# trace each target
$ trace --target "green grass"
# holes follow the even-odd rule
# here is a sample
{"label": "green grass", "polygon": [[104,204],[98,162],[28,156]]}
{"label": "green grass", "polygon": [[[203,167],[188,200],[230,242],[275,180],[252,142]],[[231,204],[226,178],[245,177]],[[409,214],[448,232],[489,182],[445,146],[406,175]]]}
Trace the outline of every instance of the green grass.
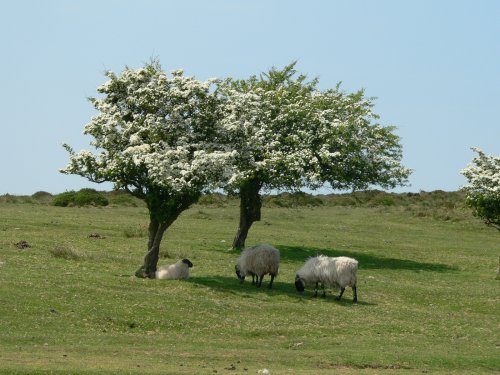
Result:
{"label": "green grass", "polygon": [[[237,225],[238,209],[235,200],[209,199],[185,212],[164,236],[160,266],[187,257],[194,263],[189,281],[142,280],[132,276],[146,252],[148,215],[145,207],[120,196],[125,205],[111,203],[109,207],[58,208],[35,199],[9,196],[0,202],[0,374],[254,374],[267,367],[272,374],[403,374],[498,373],[500,366],[500,281],[495,280],[500,244],[498,232],[481,224],[460,208],[457,197],[429,196],[394,196],[321,198],[325,202],[293,206],[266,199],[262,221],[254,224],[246,244],[271,243],[281,249],[281,268],[273,290],[256,290],[247,282],[240,286],[233,272],[237,252],[228,250]],[[319,254],[353,256],[359,260],[359,304],[352,304],[350,288],[341,302],[336,302],[331,292],[325,298],[313,298],[310,289],[302,298],[294,292],[294,274],[307,257]],[[20,250],[13,244],[25,239],[32,247]]]}

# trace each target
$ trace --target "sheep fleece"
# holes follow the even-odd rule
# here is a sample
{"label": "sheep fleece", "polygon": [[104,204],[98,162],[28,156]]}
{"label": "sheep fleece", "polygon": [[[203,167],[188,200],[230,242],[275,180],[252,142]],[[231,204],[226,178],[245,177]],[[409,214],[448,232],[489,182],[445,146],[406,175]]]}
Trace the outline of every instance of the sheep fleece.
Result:
{"label": "sheep fleece", "polygon": [[296,274],[307,283],[314,283],[319,282],[333,288],[338,286],[343,287],[349,286],[351,287],[356,286],[357,278],[358,261],[352,258],[346,257],[329,257],[322,255],[308,259],[302,268]]}
{"label": "sheep fleece", "polygon": [[246,276],[252,273],[259,275],[272,274],[277,275],[279,266],[280,256],[279,250],[270,245],[264,244],[245,249],[237,260],[237,264],[242,275]]}
{"label": "sheep fleece", "polygon": [[177,263],[169,265],[162,266],[157,270],[155,275],[157,279],[189,279],[189,269],[188,265],[181,260],[180,259]]}

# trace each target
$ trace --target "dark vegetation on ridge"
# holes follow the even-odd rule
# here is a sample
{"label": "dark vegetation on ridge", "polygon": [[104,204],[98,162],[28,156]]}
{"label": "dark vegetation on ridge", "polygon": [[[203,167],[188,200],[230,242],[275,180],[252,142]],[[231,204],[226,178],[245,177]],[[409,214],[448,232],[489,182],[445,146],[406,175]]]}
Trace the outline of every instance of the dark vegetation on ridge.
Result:
{"label": "dark vegetation on ridge", "polygon": [[[430,217],[441,220],[459,221],[470,217],[471,211],[464,205],[465,193],[460,191],[450,192],[439,190],[429,192],[421,191],[417,193],[391,193],[378,190],[369,190],[349,193],[315,195],[302,192],[263,195],[263,207],[287,208],[310,207],[332,207],[336,206],[355,207],[392,207],[402,209],[417,217]],[[0,196],[0,203],[12,203],[52,205],[61,206],[114,206],[145,207],[144,202],[123,191],[112,191],[108,192],[85,188],[77,192],[70,191],[55,195],[42,191],[37,192],[30,196],[19,196],[7,194]],[[218,207],[235,206],[239,203],[238,198],[218,193],[202,195],[197,204],[201,206],[213,206]]]}
{"label": "dark vegetation on ridge", "polygon": [[[423,191],[416,193],[411,192],[405,193],[392,193],[379,190],[368,190],[349,193],[327,194],[311,194],[302,192],[271,194],[263,195],[263,205],[278,207],[357,206],[367,207],[386,206],[406,206],[410,205],[439,206],[452,209],[463,206],[465,195],[462,191],[450,192],[439,190],[429,192]],[[143,205],[142,201],[123,191],[98,191],[89,188],[85,188],[78,191],[67,191],[56,195],[45,191],[38,191],[31,195],[14,195],[8,194],[0,195],[0,203],[52,204],[62,206],[106,205],[105,201],[112,205],[121,206],[138,206]],[[236,197],[218,193],[202,195],[197,204],[204,205],[222,206],[234,204],[238,202]],[[64,200],[68,201],[68,204],[60,204]]]}
{"label": "dark vegetation on ridge", "polygon": [[[465,193],[461,191],[448,192],[441,190],[437,190],[429,192],[423,191],[416,193],[390,193],[379,190],[367,190],[350,193],[328,194],[320,194],[316,195],[302,192],[263,195],[263,207],[273,208],[326,207],[389,207],[398,208],[418,217],[429,217],[440,220],[460,221],[465,219],[469,219],[472,214],[470,209],[465,206]],[[86,188],[78,191],[69,191],[54,195],[44,191],[39,191],[30,196],[5,194],[0,196],[0,203],[14,203],[52,205],[65,207],[82,206],[106,206],[145,207],[144,202],[123,191],[100,191]],[[235,206],[239,204],[239,198],[218,193],[202,195],[197,204],[201,206],[211,206],[220,207]]]}

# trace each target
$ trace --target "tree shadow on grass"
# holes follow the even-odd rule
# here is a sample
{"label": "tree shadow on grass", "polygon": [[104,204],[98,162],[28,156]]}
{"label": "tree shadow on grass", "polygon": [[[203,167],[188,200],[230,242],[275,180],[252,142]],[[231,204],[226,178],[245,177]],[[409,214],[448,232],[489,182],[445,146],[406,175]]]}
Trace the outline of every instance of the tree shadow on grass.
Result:
{"label": "tree shadow on grass", "polygon": [[[280,251],[282,263],[291,263],[298,270],[307,258],[322,254],[328,256],[348,256],[359,260],[359,269],[383,269],[438,272],[451,272],[458,271],[457,267],[439,263],[418,262],[411,260],[392,258],[349,251],[322,248],[279,245],[277,247]],[[266,274],[261,289],[251,284],[251,277],[241,285],[236,277],[215,275],[209,276],[192,277],[187,281],[196,285],[210,288],[219,292],[234,294],[241,298],[256,298],[263,295],[271,296],[276,295],[285,295],[294,299],[298,303],[315,298],[310,291],[300,296],[295,289],[294,280],[287,280],[279,277],[274,281],[272,290],[267,288],[271,277]],[[336,301],[335,296],[338,291],[328,291],[325,301],[347,307],[352,305],[352,296],[350,288],[348,288],[341,301]],[[356,305],[372,306],[377,304],[366,301],[361,298]],[[234,251],[234,256],[238,255],[240,251]]]}
{"label": "tree shadow on grass", "polygon": [[342,256],[346,256],[354,258],[358,260],[360,269],[387,269],[400,270],[419,271],[446,272],[458,271],[457,267],[439,263],[435,263],[419,262],[405,259],[389,258],[379,256],[371,254],[360,253],[349,251],[322,248],[278,245],[277,247],[280,251],[282,261],[299,262],[305,262],[306,259],[319,255],[324,255],[332,257]]}
{"label": "tree shadow on grass", "polygon": [[215,276],[191,277],[188,281],[195,284],[205,286],[215,290],[218,290],[228,292],[246,297],[253,297],[258,294],[274,295],[279,294],[283,294],[296,295],[294,284],[290,282],[275,279],[272,290],[268,288],[270,276],[266,275],[260,288],[258,288],[251,283],[251,277],[242,284],[240,284],[237,277]]}
{"label": "tree shadow on grass", "polygon": [[[285,295],[292,299],[297,303],[301,303],[310,300],[324,301],[326,303],[334,303],[346,307],[353,306],[351,290],[349,287],[341,301],[337,301],[334,297],[338,294],[338,290],[328,290],[326,297],[314,297],[312,291],[308,290],[303,294],[298,294],[296,290],[293,282],[281,281],[274,281],[272,290],[267,288],[269,280],[265,278],[261,288],[251,285],[251,281],[240,284],[236,278],[221,276],[207,276],[205,277],[192,277],[187,281],[196,285],[207,287],[213,290],[236,295],[240,298],[258,298],[263,295],[270,296]],[[374,306],[377,304],[366,301],[358,300],[357,305],[366,306]]]}

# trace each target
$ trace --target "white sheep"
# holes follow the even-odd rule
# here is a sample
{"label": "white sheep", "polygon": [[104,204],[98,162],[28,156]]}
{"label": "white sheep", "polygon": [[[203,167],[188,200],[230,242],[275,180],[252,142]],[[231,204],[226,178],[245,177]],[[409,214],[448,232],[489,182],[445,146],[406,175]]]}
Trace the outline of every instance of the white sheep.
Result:
{"label": "white sheep", "polygon": [[256,285],[257,287],[261,287],[264,275],[270,274],[271,278],[268,288],[271,288],[274,280],[278,273],[280,257],[280,253],[279,250],[268,244],[261,244],[244,250],[236,262],[235,268],[236,274],[241,283],[243,283],[246,276],[251,275],[252,277],[252,285]]}
{"label": "white sheep", "polygon": [[187,259],[181,259],[177,263],[169,265],[165,265],[158,268],[155,274],[156,279],[189,279],[189,268],[193,267],[193,263]]}
{"label": "white sheep", "polygon": [[321,255],[319,256],[310,258],[305,263],[302,268],[297,271],[295,281],[295,285],[298,292],[303,293],[305,288],[306,284],[310,284],[315,283],[315,296],[317,296],[318,288],[318,284],[322,284],[323,296],[325,296],[325,286],[333,288],[340,287],[340,293],[335,299],[340,300],[345,290],[346,286],[352,287],[354,297],[352,302],[357,303],[357,277],[358,261],[352,258],[346,257],[329,257]]}

